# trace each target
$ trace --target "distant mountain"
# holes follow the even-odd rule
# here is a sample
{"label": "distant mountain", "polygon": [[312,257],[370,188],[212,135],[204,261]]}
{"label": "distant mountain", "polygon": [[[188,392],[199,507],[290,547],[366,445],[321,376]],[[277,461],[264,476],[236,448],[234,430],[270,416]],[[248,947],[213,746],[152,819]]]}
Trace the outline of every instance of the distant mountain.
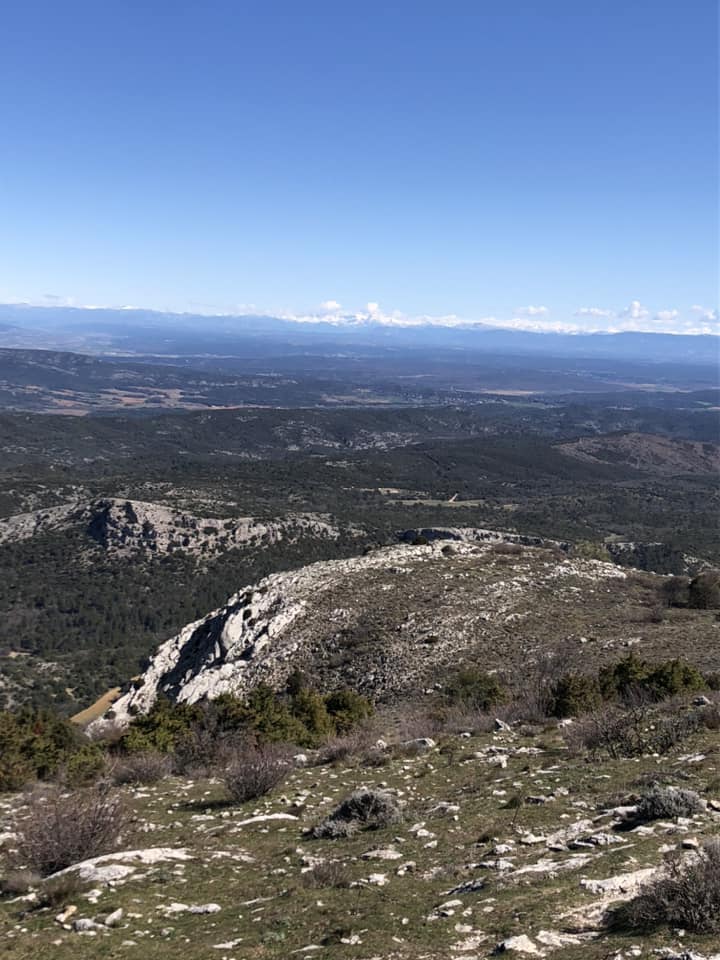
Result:
{"label": "distant mountain", "polygon": [[0,305],[0,324],[13,325],[12,342],[4,340],[9,331],[0,327],[0,345],[18,346],[24,332],[30,346],[38,346],[38,333],[45,333],[48,347],[63,345],[75,349],[82,343],[101,352],[149,353],[181,356],[207,353],[216,355],[261,356],[307,351],[322,352],[356,349],[425,351],[440,348],[450,351],[464,350],[482,354],[503,354],[643,360],[717,364],[720,338],[706,335],[679,335],[652,333],[580,334],[540,333],[478,325],[468,326],[446,326],[442,325],[396,326],[370,321],[348,323],[300,322],[259,315],[219,316],[168,313],[136,309],[37,307],[20,304]]}

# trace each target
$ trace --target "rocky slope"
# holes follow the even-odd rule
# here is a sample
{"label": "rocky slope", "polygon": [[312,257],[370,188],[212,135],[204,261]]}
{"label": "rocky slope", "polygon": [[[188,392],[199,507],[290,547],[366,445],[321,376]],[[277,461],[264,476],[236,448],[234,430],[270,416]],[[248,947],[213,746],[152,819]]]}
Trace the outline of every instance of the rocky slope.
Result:
{"label": "rocky slope", "polygon": [[[73,502],[59,506],[13,516],[0,520],[0,544],[20,541],[76,526],[80,526],[110,553],[119,556],[127,556],[137,553],[162,555],[177,550],[191,556],[212,556],[236,547],[251,547],[283,541],[293,542],[304,536],[336,539],[342,530],[327,517],[311,514],[290,515],[270,521],[251,517],[205,518],[158,503],[108,498],[96,500],[89,503]],[[353,532],[347,525],[342,532]]]}
{"label": "rocky slope", "polygon": [[558,559],[557,552],[530,547],[510,556],[494,545],[438,541],[425,546],[403,545],[379,549],[361,557],[311,564],[299,570],[271,575],[233,595],[225,606],[190,624],[159,648],[140,682],[132,686],[113,706],[108,718],[126,724],[132,713],[148,711],[160,693],[176,701],[191,702],[229,692],[241,696],[261,681],[280,686],[291,671],[299,667],[323,690],[350,686],[382,701],[430,688],[440,675],[464,660],[523,677],[531,664],[549,650],[566,645],[586,662],[620,655],[625,648],[666,656],[692,652],[700,664],[708,659],[718,628],[709,616],[696,616],[691,633],[686,624],[673,619],[654,623],[643,610],[658,602],[654,577],[632,575],[612,564],[592,560]]}
{"label": "rocky slope", "polygon": [[[642,884],[659,875],[668,853],[688,858],[720,829],[719,768],[714,731],[700,732],[669,755],[588,762],[587,755],[568,749],[562,729],[529,730],[522,725],[493,732],[462,731],[413,749],[411,744],[365,745],[376,757],[370,766],[361,752],[328,765],[311,754],[297,757],[285,783],[258,800],[233,805],[218,779],[169,778],[156,784],[123,787],[123,801],[133,813],[118,850],[74,865],[25,896],[0,898],[0,926],[5,960],[105,960],[109,957],[173,960],[180,956],[270,960],[309,956],[339,960],[485,960],[495,956],[576,960],[720,960],[718,937],[661,925],[648,931],[613,932],[603,925],[605,910],[636,895]],[[402,821],[337,839],[315,839],[307,833],[355,789],[380,788],[401,806]],[[628,824],[642,789],[651,779],[698,791],[702,808],[692,817]],[[12,851],[26,797],[0,797],[0,853]],[[58,891],[48,906],[41,899],[49,883]],[[377,735],[387,736],[379,716]]]}
{"label": "rocky slope", "polygon": [[558,445],[558,449],[567,455],[589,463],[606,463],[630,466],[638,470],[649,471],[656,475],[696,475],[720,473],[720,446],[716,443],[706,443],[643,433],[627,433],[594,437],[582,437],[576,440]]}

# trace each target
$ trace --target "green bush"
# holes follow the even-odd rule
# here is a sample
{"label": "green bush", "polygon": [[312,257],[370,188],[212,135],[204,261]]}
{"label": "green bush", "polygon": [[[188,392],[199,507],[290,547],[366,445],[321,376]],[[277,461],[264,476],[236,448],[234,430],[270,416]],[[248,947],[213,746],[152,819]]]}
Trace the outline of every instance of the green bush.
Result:
{"label": "green bush", "polygon": [[335,734],[336,729],[333,719],[328,711],[325,699],[316,691],[306,688],[301,688],[292,698],[290,706],[292,716],[303,725],[305,732],[302,742],[311,741],[315,744]]}
{"label": "green bush", "polygon": [[198,723],[201,718],[201,710],[197,705],[177,704],[164,697],[158,697],[153,706],[147,714],[136,716],[120,741],[122,749],[129,752],[142,752],[157,751],[163,753],[171,753],[178,745],[181,739],[187,736],[193,724]]}
{"label": "green bush", "polygon": [[643,823],[656,820],[667,820],[691,817],[704,809],[702,802],[696,791],[655,784],[642,794],[637,805],[637,811],[634,818],[637,822]]}
{"label": "green bush", "polygon": [[89,742],[76,726],[49,711],[26,708],[16,713],[0,712],[0,790],[14,790],[35,779],[48,779],[63,769],[67,780],[74,784],[82,783],[96,775],[103,765],[103,754],[99,747]]}
{"label": "green bush", "polygon": [[473,667],[458,671],[449,681],[445,688],[445,698],[450,705],[483,711],[487,711],[496,706],[507,701],[507,693],[496,677]]}
{"label": "green bush", "polygon": [[202,750],[219,748],[229,735],[243,734],[248,742],[267,743],[285,742],[313,748],[334,735],[347,733],[372,714],[372,706],[368,700],[351,690],[341,690],[324,697],[304,684],[304,679],[298,675],[292,678],[292,693],[278,693],[266,684],[257,685],[243,700],[226,693],[214,700],[192,705],[172,703],[164,698],[158,699],[148,714],[136,717],[122,738],[119,749],[127,753],[172,753],[197,762],[197,745],[205,745]]}
{"label": "green bush", "polygon": [[661,662],[649,672],[646,683],[657,699],[663,699],[683,693],[705,689],[707,685],[702,675],[695,667],[680,659],[676,659]]}
{"label": "green bush", "polygon": [[594,710],[601,703],[601,697],[599,685],[596,679],[587,675],[570,673],[559,678],[551,687],[549,710],[550,715],[560,718],[571,717],[576,717]]}
{"label": "green bush", "polygon": [[605,544],[601,542],[586,540],[582,540],[575,543],[572,548],[572,556],[584,559],[598,560],[608,562],[612,562],[612,558]]}
{"label": "green bush", "polygon": [[326,708],[338,735],[346,734],[369,718],[373,712],[372,705],[368,699],[354,691],[347,689],[343,689],[330,694],[325,699]]}
{"label": "green bush", "polygon": [[598,678],[601,693],[605,699],[624,698],[635,692],[639,692],[654,700],[659,700],[680,694],[707,688],[707,684],[700,672],[690,664],[680,659],[668,660],[652,665],[631,654],[625,658],[600,670]]}

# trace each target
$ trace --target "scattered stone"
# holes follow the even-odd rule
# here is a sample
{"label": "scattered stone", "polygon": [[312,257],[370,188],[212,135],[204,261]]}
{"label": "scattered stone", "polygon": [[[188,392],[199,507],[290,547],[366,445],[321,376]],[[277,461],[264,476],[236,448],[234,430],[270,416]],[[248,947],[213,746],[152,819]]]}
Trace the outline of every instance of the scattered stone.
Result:
{"label": "scattered stone", "polygon": [[414,749],[420,752],[427,752],[433,749],[437,746],[436,741],[428,737],[422,737],[402,742],[401,746],[408,749]]}
{"label": "scattered stone", "polygon": [[541,951],[535,943],[526,935],[522,935],[511,937],[500,943],[496,946],[494,954],[515,953],[534,955],[541,955]]}
{"label": "scattered stone", "polygon": [[55,917],[55,922],[62,925],[66,924],[71,916],[73,916],[77,911],[77,906],[74,905],[70,905],[62,912]]}
{"label": "scattered stone", "polygon": [[97,923],[93,920],[88,918],[78,918],[73,923],[73,930],[78,933],[96,932],[97,930],[102,929],[102,925]]}
{"label": "scattered stone", "polygon": [[368,851],[362,855],[362,860],[385,860],[387,861],[401,859],[402,855],[400,852],[391,848],[385,848],[383,849],[376,849]]}

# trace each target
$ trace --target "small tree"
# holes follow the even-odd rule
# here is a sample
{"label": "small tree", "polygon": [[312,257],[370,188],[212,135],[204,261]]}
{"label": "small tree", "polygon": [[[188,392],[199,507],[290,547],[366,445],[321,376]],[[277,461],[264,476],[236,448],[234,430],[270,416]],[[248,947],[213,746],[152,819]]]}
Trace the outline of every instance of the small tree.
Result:
{"label": "small tree", "polygon": [[690,581],[688,593],[688,606],[695,609],[720,609],[720,575],[713,572],[706,572],[698,575]]}
{"label": "small tree", "polygon": [[590,712],[598,707],[601,701],[600,689],[596,679],[582,674],[566,674],[555,682],[551,689],[549,712],[552,716],[561,718],[568,717],[575,717]]}
{"label": "small tree", "polygon": [[342,689],[329,694],[325,699],[326,708],[338,734],[345,734],[372,716],[373,710],[372,704],[367,698],[356,692],[349,689]]}
{"label": "small tree", "polygon": [[661,584],[660,591],[660,595],[665,604],[672,607],[684,607],[688,605],[689,591],[689,578],[684,576],[671,576]]}

